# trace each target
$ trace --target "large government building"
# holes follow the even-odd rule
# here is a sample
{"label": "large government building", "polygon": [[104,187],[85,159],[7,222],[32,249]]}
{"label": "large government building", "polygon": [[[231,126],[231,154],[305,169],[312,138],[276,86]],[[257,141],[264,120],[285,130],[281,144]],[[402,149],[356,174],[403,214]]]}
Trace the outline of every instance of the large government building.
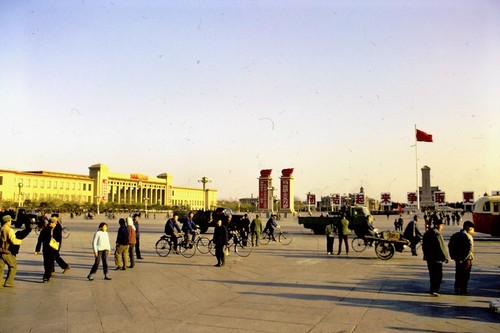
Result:
{"label": "large government building", "polygon": [[26,200],[39,202],[55,200],[66,202],[79,203],[105,204],[109,202],[119,204],[139,204],[147,206],[159,205],[171,207],[181,207],[194,210],[201,209],[210,209],[217,206],[217,191],[210,189],[199,189],[173,186],[173,176],[166,173],[153,177],[138,173],[122,174],[110,172],[109,167],[102,164],[96,164],[89,167],[89,175],[81,175],[47,171],[26,171],[0,170],[0,200],[18,202],[20,206]]}

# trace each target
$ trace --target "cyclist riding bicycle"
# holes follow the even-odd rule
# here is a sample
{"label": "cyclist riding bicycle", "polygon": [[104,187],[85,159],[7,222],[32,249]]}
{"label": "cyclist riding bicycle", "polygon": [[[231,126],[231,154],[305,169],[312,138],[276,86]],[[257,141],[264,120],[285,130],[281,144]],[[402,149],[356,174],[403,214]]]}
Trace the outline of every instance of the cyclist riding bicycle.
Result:
{"label": "cyclist riding bicycle", "polygon": [[280,228],[276,221],[277,215],[273,213],[266,223],[265,229],[263,231],[264,235],[267,232],[270,236],[273,241],[277,241],[276,240],[274,236],[274,229],[276,228]]}
{"label": "cyclist riding bicycle", "polygon": [[197,227],[192,218],[193,218],[194,214],[192,211],[190,211],[184,222],[182,226],[182,232],[184,233],[186,240],[186,244],[190,244],[191,247],[193,245],[189,243],[191,242],[190,241],[195,238]]}
{"label": "cyclist riding bicycle", "polygon": [[164,231],[166,235],[169,235],[174,247],[174,252],[177,252],[178,243],[177,239],[178,235],[182,232],[178,225],[178,213],[174,213],[173,217],[170,219],[168,219],[165,225]]}

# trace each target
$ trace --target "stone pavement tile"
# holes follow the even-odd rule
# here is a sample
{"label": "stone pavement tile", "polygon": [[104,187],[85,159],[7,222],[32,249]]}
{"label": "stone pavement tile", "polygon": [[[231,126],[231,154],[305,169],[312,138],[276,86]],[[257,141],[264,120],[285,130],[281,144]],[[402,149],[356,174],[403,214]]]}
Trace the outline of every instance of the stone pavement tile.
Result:
{"label": "stone pavement tile", "polygon": [[102,332],[101,319],[96,311],[86,310],[88,311],[68,311],[67,315],[67,319],[68,325],[67,333],[79,333],[98,332]]}
{"label": "stone pavement tile", "polygon": [[186,322],[193,325],[203,325],[209,330],[213,328],[218,332],[222,329],[231,329],[246,330],[254,332],[271,332],[269,333],[277,332],[298,333],[307,332],[311,326],[307,324],[291,323],[286,321],[284,317],[281,321],[260,320],[251,318],[244,318],[225,315],[208,315],[204,314],[202,315],[194,316],[187,321]]}
{"label": "stone pavement tile", "polygon": [[278,304],[271,302],[266,302],[260,298],[260,303],[254,302],[250,302],[247,297],[243,296],[232,300],[217,307],[205,311],[204,314],[218,316],[240,317],[243,318],[268,321],[272,321],[296,324],[315,324],[320,320],[328,310],[323,308],[298,306],[290,303],[286,305]]}

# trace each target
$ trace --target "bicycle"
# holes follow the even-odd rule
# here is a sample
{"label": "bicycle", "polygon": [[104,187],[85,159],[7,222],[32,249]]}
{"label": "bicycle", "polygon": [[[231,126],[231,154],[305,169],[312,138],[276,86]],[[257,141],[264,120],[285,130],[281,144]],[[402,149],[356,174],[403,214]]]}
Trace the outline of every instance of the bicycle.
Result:
{"label": "bicycle", "polygon": [[201,254],[205,254],[209,253],[209,244],[211,240],[208,237],[200,235],[200,229],[195,229],[195,234],[190,242],[190,245],[196,245],[196,250],[200,252]]}
{"label": "bicycle", "polygon": [[279,231],[277,235],[274,235],[274,239],[269,231],[263,232],[262,236],[260,239],[260,244],[265,245],[270,244],[268,243],[272,240],[271,239],[275,242],[277,237],[279,243],[283,245],[289,245],[292,241],[293,237],[286,232],[285,232],[280,228],[278,228]]}
{"label": "bicycle", "polygon": [[155,247],[156,251],[159,256],[164,257],[168,256],[172,250],[176,254],[180,254],[187,258],[193,257],[196,251],[197,247],[191,242],[188,243],[183,235],[180,234],[176,236],[178,241],[177,244],[177,249],[174,249],[173,242],[170,235],[162,235],[158,241],[156,242]]}
{"label": "bicycle", "polygon": [[[238,231],[232,231],[230,236],[228,240],[228,244],[226,245],[226,249],[230,251],[233,246],[234,248],[234,252],[241,257],[248,257],[251,253],[253,248],[251,241],[247,238],[243,238]],[[215,255],[215,245],[211,239],[209,245],[209,252],[213,255]]]}
{"label": "bicycle", "polygon": [[[62,227],[62,236],[65,240],[66,239],[70,236],[70,230],[66,227]],[[36,225],[35,229],[34,227],[35,233],[37,235],[39,235],[41,231],[44,228],[37,225]]]}

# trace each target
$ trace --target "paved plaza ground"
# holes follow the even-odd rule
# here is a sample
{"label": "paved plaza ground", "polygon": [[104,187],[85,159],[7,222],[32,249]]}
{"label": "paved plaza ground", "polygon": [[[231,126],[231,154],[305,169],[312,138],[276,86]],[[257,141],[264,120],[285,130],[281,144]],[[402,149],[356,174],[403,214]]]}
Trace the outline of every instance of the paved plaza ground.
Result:
{"label": "paved plaza ground", "polygon": [[[91,221],[63,216],[64,224],[71,229],[71,236],[63,242],[62,256],[72,267],[65,275],[57,266],[57,275],[48,283],[42,283],[43,257],[33,255],[36,239],[34,232],[24,241],[18,259],[18,271],[15,288],[0,288],[0,333],[115,332],[298,332],[500,332],[500,315],[489,310],[489,301],[500,297],[500,239],[477,233],[475,258],[470,286],[471,297],[453,295],[454,264],[445,265],[441,297],[429,296],[428,270],[421,256],[413,257],[408,249],[386,261],[378,260],[372,247],[359,254],[351,250],[349,255],[326,256],[325,236],[317,235],[297,224],[297,220],[290,217],[279,222],[294,238],[289,247],[275,243],[255,248],[249,257],[241,258],[233,253],[228,256],[226,268],[213,267],[216,261],[211,255],[196,254],[192,259],[172,254],[167,257],[158,257],[153,246],[162,233],[165,218],[141,219],[143,261],[139,260],[135,268],[124,271],[109,271],[113,281],[104,281],[101,268],[92,282],[85,279],[93,262],[91,239],[100,221],[108,222],[111,243],[116,239],[118,220],[106,220],[102,215]],[[393,229],[394,217],[377,216],[375,223],[380,230]],[[446,226],[444,233],[446,243],[458,226]],[[406,223],[412,216],[405,216]]]}

